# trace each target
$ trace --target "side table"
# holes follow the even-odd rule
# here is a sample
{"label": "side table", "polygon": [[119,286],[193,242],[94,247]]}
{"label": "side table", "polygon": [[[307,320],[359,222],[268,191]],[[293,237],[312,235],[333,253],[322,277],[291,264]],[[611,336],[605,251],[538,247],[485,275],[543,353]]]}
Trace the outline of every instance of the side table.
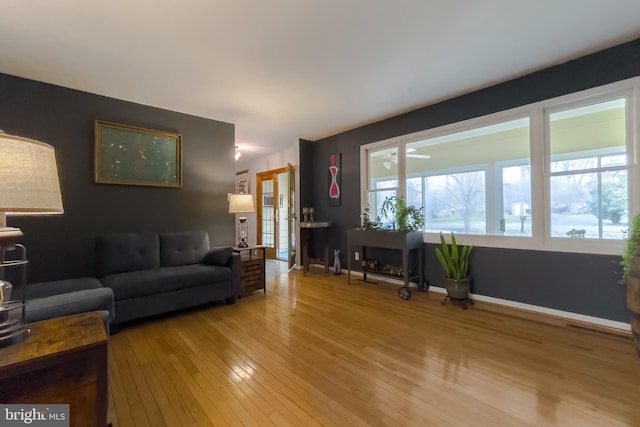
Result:
{"label": "side table", "polygon": [[29,335],[23,342],[0,349],[0,402],[8,404],[69,404],[70,418],[70,426],[85,427],[105,427],[107,423],[108,395],[108,341],[100,311],[50,319],[25,325],[31,330]]}
{"label": "side table", "polygon": [[245,296],[256,290],[262,289],[265,294],[266,292],[265,257],[265,246],[259,245],[250,245],[246,247],[233,247],[233,251],[239,253],[241,258],[242,280],[242,295]]}
{"label": "side table", "polygon": [[[307,274],[311,263],[320,263],[324,265],[324,274],[327,275],[329,270],[329,253],[327,237],[327,229],[332,226],[330,222],[300,222],[299,226],[300,228],[301,246],[302,256],[303,274]],[[322,233],[323,253],[323,257],[313,259],[309,257],[309,247],[313,242],[311,235],[315,229]]]}

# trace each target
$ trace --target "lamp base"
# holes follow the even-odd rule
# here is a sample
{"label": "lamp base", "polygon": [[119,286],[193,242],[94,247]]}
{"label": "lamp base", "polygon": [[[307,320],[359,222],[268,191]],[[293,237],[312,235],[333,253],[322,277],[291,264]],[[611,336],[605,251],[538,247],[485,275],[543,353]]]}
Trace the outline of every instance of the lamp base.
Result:
{"label": "lamp base", "polygon": [[9,227],[0,227],[0,251],[5,251],[14,249],[18,239],[23,236],[22,232],[19,228]]}
{"label": "lamp base", "polygon": [[249,246],[247,242],[243,240],[242,241],[238,243],[237,247],[241,248],[245,248]]}
{"label": "lamp base", "polygon": [[29,336],[30,330],[28,329],[22,324],[20,328],[7,335],[0,335],[0,348],[6,347],[15,344],[19,343],[25,340]]}
{"label": "lamp base", "polygon": [[0,304],[0,348],[15,344],[23,341],[28,336],[29,332],[22,321],[22,310],[24,309],[23,304],[13,301],[12,302]]}

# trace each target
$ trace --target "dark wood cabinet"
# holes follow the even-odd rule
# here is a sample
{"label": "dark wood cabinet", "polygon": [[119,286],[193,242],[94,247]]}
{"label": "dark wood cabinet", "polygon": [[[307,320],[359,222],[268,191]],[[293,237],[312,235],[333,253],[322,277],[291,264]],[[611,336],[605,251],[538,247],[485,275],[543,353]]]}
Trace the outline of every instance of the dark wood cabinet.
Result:
{"label": "dark wood cabinet", "polygon": [[247,247],[234,247],[233,250],[240,254],[241,259],[242,281],[242,295],[245,296],[256,290],[263,290],[266,294],[265,260],[265,246],[255,245],[251,245]]}
{"label": "dark wood cabinet", "polygon": [[69,404],[70,418],[70,427],[105,427],[107,423],[108,393],[108,342],[101,313],[97,311],[70,316],[61,317],[27,324],[31,334],[23,342],[0,349],[0,402],[10,404]]}

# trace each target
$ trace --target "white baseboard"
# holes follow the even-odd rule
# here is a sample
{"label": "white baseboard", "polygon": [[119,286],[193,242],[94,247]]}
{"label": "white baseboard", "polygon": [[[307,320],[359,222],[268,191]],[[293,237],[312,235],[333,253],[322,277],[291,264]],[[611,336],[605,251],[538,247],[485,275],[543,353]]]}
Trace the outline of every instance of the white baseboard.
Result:
{"label": "white baseboard", "polygon": [[[496,305],[548,316],[569,320],[625,332],[630,332],[631,328],[630,324],[596,317],[539,306],[508,300],[475,294],[470,294],[472,299]],[[446,294],[446,290],[444,288],[431,285],[428,291],[437,293]],[[384,277],[384,281],[399,285],[403,285],[402,281]],[[352,272],[352,275],[362,276],[361,272]]]}
{"label": "white baseboard", "polygon": [[[539,306],[507,300],[481,295],[471,294],[471,297],[475,300],[531,312],[584,323],[609,328],[616,330],[627,332],[631,332],[631,327],[629,323],[621,322],[570,312]],[[446,293],[445,288],[437,288],[437,292]],[[436,287],[431,286],[430,289],[436,291]]]}

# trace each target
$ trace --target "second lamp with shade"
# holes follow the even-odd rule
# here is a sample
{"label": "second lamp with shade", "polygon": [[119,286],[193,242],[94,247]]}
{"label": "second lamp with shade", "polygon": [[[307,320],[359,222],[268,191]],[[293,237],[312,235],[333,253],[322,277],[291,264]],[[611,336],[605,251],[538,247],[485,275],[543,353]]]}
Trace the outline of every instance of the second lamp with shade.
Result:
{"label": "second lamp with shade", "polygon": [[237,235],[240,240],[237,245],[239,247],[248,247],[247,237],[248,239],[248,232],[247,217],[241,214],[254,212],[254,205],[253,196],[249,194],[231,194],[229,200],[229,214],[240,214],[238,218],[239,222]]}

